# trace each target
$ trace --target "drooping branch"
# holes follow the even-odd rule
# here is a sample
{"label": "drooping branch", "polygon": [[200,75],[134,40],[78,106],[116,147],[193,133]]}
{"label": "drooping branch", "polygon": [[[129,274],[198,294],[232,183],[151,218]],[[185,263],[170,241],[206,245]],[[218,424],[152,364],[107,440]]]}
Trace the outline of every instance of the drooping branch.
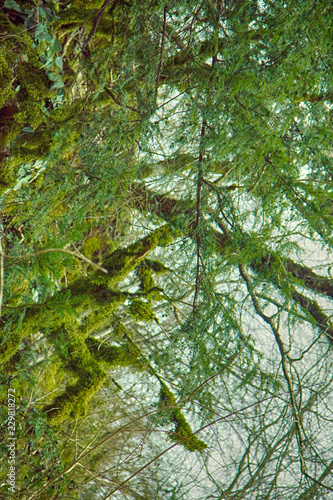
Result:
{"label": "drooping branch", "polygon": [[[203,182],[203,162],[204,154],[201,150],[199,154],[198,165],[197,190],[196,199],[196,215],[194,225],[195,236],[197,251],[197,263],[196,276],[195,291],[193,301],[193,315],[195,315],[196,309],[196,304],[200,288],[200,283],[201,279],[200,275],[201,255],[201,240],[199,226],[200,219],[201,213],[201,194]],[[203,122],[200,136],[201,140],[204,138],[206,129],[205,122]]]}
{"label": "drooping branch", "polygon": [[280,352],[282,369],[288,388],[293,415],[295,420],[297,440],[298,441],[299,453],[302,471],[304,470],[303,459],[303,453],[304,445],[303,432],[301,418],[297,405],[292,383],[287,364],[287,356],[285,347],[278,329],[274,323],[273,319],[265,314],[260,306],[252,281],[244,265],[239,265],[239,271],[246,284],[249,293],[256,313],[262,318],[264,322],[268,324],[273,333]]}
{"label": "drooping branch", "polygon": [[292,291],[292,297],[294,301],[299,303],[303,310],[309,313],[315,320],[317,325],[325,334],[332,343],[333,341],[333,328],[329,317],[325,314],[317,303],[317,302],[311,299],[296,291]]}
{"label": "drooping branch", "polygon": [[[171,223],[175,222],[181,218],[183,222],[184,232],[189,237],[193,238],[193,219],[196,215],[196,204],[192,205],[183,201],[173,198],[163,194],[156,194],[149,190],[144,183],[133,185],[131,192],[131,201],[135,208],[142,212],[149,212],[153,213],[165,221]],[[216,248],[219,253],[222,253],[229,240],[229,237],[221,232],[212,230],[216,241]]]}
{"label": "drooping branch", "polygon": [[[279,258],[272,252],[267,252],[260,257],[260,260],[251,262],[250,267],[257,272],[262,272],[266,266],[271,271],[273,266],[280,260],[286,274],[289,273],[295,278],[303,283],[305,287],[317,293],[333,298],[333,280],[315,273],[309,268],[290,259],[285,257]],[[134,196],[134,203],[136,208],[141,211],[151,211],[166,221],[170,221],[174,218],[179,217],[188,217],[194,212],[194,208],[166,195],[156,194],[147,189],[145,185],[142,183],[135,186],[132,192]],[[215,240],[217,244],[217,251],[222,254],[226,245],[232,243],[232,233],[222,221],[220,226],[223,233],[219,232],[212,228],[211,231],[215,236]],[[191,236],[190,225],[186,228],[188,236]]]}
{"label": "drooping branch", "polygon": [[[281,268],[286,276],[289,274],[307,288],[314,292],[333,298],[333,280],[316,274],[309,268],[296,262],[289,258],[278,257],[272,252],[267,252],[258,259],[250,262],[249,267],[258,274],[262,275],[275,286],[281,289],[281,281],[276,273],[272,272],[274,266],[281,262]],[[193,232],[193,218],[195,211],[195,207],[175,199],[162,194],[155,194],[146,187],[143,182],[134,186],[132,192],[135,208],[143,212],[150,211],[166,221],[176,221],[179,217],[188,221],[184,226],[184,230],[185,234],[195,240]],[[330,323],[329,317],[325,314],[315,300],[308,298],[293,289],[292,296],[293,300],[299,304],[306,313],[312,316],[318,328],[331,340],[333,335],[333,328]],[[224,221],[220,220],[219,225],[221,232],[211,227],[211,231],[215,238],[216,252],[223,255],[227,246],[232,245],[233,239],[232,230],[228,228]]]}

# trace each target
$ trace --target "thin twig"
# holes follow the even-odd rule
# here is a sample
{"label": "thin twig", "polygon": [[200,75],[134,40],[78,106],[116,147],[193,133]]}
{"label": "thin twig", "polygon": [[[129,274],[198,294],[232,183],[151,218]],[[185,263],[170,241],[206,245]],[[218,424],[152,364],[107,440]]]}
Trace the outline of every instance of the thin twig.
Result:
{"label": "thin twig", "polygon": [[[163,455],[167,453],[178,445],[187,441],[199,433],[207,429],[220,422],[224,421],[228,421],[229,417],[239,414],[254,407],[271,400],[282,396],[289,393],[289,391],[287,392],[279,393],[279,394],[266,397],[260,400],[250,404],[243,408],[230,413],[224,416],[220,416],[220,417],[208,423],[201,427],[190,435],[182,438],[180,443],[176,443],[172,445],[156,456],[150,461],[137,470],[137,471],[126,479],[115,489],[109,494],[102,499],[106,500],[112,497],[112,495],[126,484],[141,472],[150,466],[153,462],[157,460]],[[322,485],[327,489],[331,490],[332,489]],[[181,405],[181,402],[177,403]]]}
{"label": "thin twig", "polygon": [[[200,267],[201,255],[200,256],[201,239],[198,230],[200,219],[201,192],[202,186],[202,181],[203,175],[202,173],[203,153],[201,150],[199,154],[198,167],[197,195],[196,204],[196,219],[194,224],[194,228],[196,232],[195,239],[196,237],[197,255],[197,264],[196,277],[195,292],[193,302],[193,316],[195,316],[196,308],[196,302],[198,297],[200,285]],[[205,120],[202,125],[201,132],[201,140],[205,135]]]}
{"label": "thin twig", "polygon": [[108,274],[108,270],[104,268],[95,263],[77,251],[75,252],[66,249],[54,248],[42,250],[38,251],[34,253],[21,256],[11,256],[3,253],[2,248],[0,250],[0,256],[3,260],[4,258],[8,259],[12,259],[18,261],[28,259],[44,254],[55,252],[59,252],[68,254],[80,259],[86,262],[98,270]]}
{"label": "thin twig", "polygon": [[[88,44],[95,33],[97,29],[98,25],[105,10],[111,0],[105,0],[103,4],[97,14],[94,20],[92,28],[88,36],[84,42],[82,47],[81,52],[84,52]],[[110,13],[114,9],[116,4],[119,0],[113,0],[113,3],[110,9]]]}
{"label": "thin twig", "polygon": [[295,420],[295,424],[297,439],[299,447],[300,463],[302,471],[304,471],[304,464],[303,455],[304,443],[301,419],[297,407],[296,400],[292,386],[292,382],[287,367],[287,356],[285,348],[279,332],[274,323],[271,317],[267,316],[261,309],[255,290],[250,277],[248,274],[244,265],[240,264],[239,267],[239,271],[246,284],[249,293],[255,310],[258,315],[269,325],[273,333],[280,352],[282,369],[285,378],[287,383],[293,415]]}
{"label": "thin twig", "polygon": [[155,88],[155,93],[157,96],[157,94],[159,83],[160,76],[162,65],[163,52],[165,39],[166,24],[167,6],[166,4],[164,8],[163,25],[162,34],[160,52],[160,56],[158,68],[157,73]]}
{"label": "thin twig", "polygon": [[[141,116],[142,116],[142,113],[134,107],[122,104],[110,90],[105,86],[104,87],[105,92],[109,95],[116,104],[122,107],[124,107],[133,111],[137,113]],[[96,70],[95,73],[96,75]]]}

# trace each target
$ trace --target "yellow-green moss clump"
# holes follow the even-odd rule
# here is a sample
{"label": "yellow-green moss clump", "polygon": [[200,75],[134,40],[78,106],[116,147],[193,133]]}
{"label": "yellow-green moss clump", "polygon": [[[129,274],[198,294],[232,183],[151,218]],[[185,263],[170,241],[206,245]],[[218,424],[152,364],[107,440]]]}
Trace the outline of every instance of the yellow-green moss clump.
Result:
{"label": "yellow-green moss clump", "polygon": [[132,300],[129,306],[129,312],[132,317],[137,321],[150,322],[154,320],[155,316],[152,310],[151,303],[149,302],[144,302],[143,300],[135,299],[133,300]]}
{"label": "yellow-green moss clump", "polygon": [[[62,152],[71,147],[79,132],[79,126],[74,123],[74,118],[81,108],[80,102],[76,103],[75,111],[73,105],[59,106],[52,110],[52,100],[57,94],[58,90],[50,90],[54,82],[49,79],[45,66],[40,58],[40,54],[34,43],[32,36],[34,31],[28,32],[24,23],[14,24],[5,13],[0,13],[0,32],[2,36],[2,50],[0,56],[0,161],[1,165],[0,180],[0,185],[6,189],[16,183],[16,172],[19,165],[39,159],[56,146],[57,142],[54,134],[66,123],[67,132],[62,134],[61,142]],[[68,128],[68,122],[72,120],[72,126]]]}
{"label": "yellow-green moss clump", "polygon": [[86,344],[89,350],[97,360],[102,362],[104,366],[110,368],[118,366],[131,366],[142,369],[142,364],[140,360],[141,352],[139,348],[135,344],[126,342],[120,346],[110,345],[101,342],[94,338],[90,337],[86,339]]}
{"label": "yellow-green moss clump", "polygon": [[16,137],[22,130],[23,126],[28,126],[34,129],[45,120],[43,108],[46,99],[53,95],[48,88],[52,85],[45,72],[41,69],[41,63],[32,44],[32,40],[26,32],[26,28],[23,24],[17,26],[12,23],[5,14],[0,14],[0,30],[3,35],[2,48],[2,54],[0,58],[0,98],[1,116],[0,141],[2,148]]}
{"label": "yellow-green moss clump", "polygon": [[[85,26],[88,34],[92,26],[97,13],[103,4],[103,0],[98,2],[91,0],[74,0],[64,9],[59,10],[58,18],[54,23],[57,30],[64,32],[72,32],[75,27]],[[108,15],[108,9],[106,9],[101,19],[96,28],[97,28],[94,34],[94,40],[103,36],[111,35],[111,29],[114,23],[114,15]]]}
{"label": "yellow-green moss clump", "polygon": [[66,391],[55,398],[51,405],[44,407],[44,411],[47,413],[48,419],[51,424],[59,424],[66,419],[71,418],[77,418],[86,414],[90,400],[97,390],[98,391],[107,377],[106,373],[99,367],[98,363],[92,363],[81,375],[76,383],[66,387]]}
{"label": "yellow-green moss clump", "polygon": [[174,237],[174,230],[167,224],[152,232],[152,233],[124,249],[118,249],[114,252],[106,257],[102,262],[103,267],[108,270],[108,275],[103,276],[103,281],[108,283],[110,287],[122,280],[140,264],[150,252],[158,246],[166,246],[172,242]]}
{"label": "yellow-green moss clump", "polygon": [[7,62],[2,54],[0,54],[0,108],[2,108],[7,100],[11,98],[15,95],[14,91],[11,86],[13,75],[13,70],[9,66]]}
{"label": "yellow-green moss clump", "polygon": [[188,450],[192,452],[195,451],[202,451],[207,448],[206,444],[195,436],[190,426],[181,412],[174,396],[164,383],[161,381],[160,402],[161,410],[167,410],[168,412],[170,421],[174,423],[175,427],[174,431],[169,433],[170,440],[183,445]]}
{"label": "yellow-green moss clump", "polygon": [[142,291],[147,292],[152,289],[155,285],[154,279],[153,278],[151,269],[150,269],[145,265],[144,261],[137,269],[137,274],[140,280],[140,287]]}

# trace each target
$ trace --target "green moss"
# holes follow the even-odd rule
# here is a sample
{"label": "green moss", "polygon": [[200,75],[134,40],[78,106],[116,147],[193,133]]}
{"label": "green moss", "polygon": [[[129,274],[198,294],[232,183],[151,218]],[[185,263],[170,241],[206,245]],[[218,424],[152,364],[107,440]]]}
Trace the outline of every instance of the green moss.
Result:
{"label": "green moss", "polygon": [[118,249],[103,260],[102,264],[109,272],[108,276],[103,279],[108,282],[110,287],[114,286],[117,282],[121,281],[141,263],[144,258],[154,249],[159,245],[163,246],[168,244],[173,241],[174,233],[171,227],[167,224],[124,249]]}
{"label": "green moss", "polygon": [[138,276],[140,280],[140,288],[141,290],[146,292],[153,288],[155,285],[151,270],[146,265],[144,260],[137,268],[136,271]]}
{"label": "green moss", "polygon": [[62,361],[63,368],[68,372],[78,378],[75,384],[68,385],[63,393],[56,397],[54,401],[45,408],[51,423],[59,423],[67,418],[76,418],[85,414],[88,408],[89,402],[94,393],[100,388],[106,378],[106,374],[101,367],[99,362],[95,358],[88,348],[84,340],[80,336],[78,322],[71,328],[64,325],[57,331],[50,332],[49,338],[53,343],[56,349],[58,355]]}
{"label": "green moss", "polygon": [[192,452],[195,451],[202,451],[207,448],[206,444],[195,436],[190,426],[181,412],[177,404],[174,396],[164,383],[161,381],[160,400],[160,406],[162,410],[168,409],[170,422],[174,422],[175,426],[174,431],[169,433],[170,440],[183,445],[188,450]]}
{"label": "green moss", "polygon": [[80,104],[76,102],[75,109],[74,106],[69,104],[70,103],[66,103],[66,105],[59,106],[49,112],[49,115],[52,121],[56,123],[63,123],[73,119],[80,109]]}
{"label": "green moss", "polygon": [[145,302],[141,300],[137,299],[135,299],[131,301],[129,308],[129,312],[132,317],[136,320],[139,321],[150,322],[154,320],[155,316],[152,310],[150,302]]}
{"label": "green moss", "polygon": [[91,259],[91,258],[95,252],[99,250],[101,245],[101,240],[98,234],[86,239],[86,240],[83,245],[81,251],[84,255]]}
{"label": "green moss", "polygon": [[[57,91],[49,90],[53,83],[48,77],[39,57],[39,51],[33,44],[33,40],[23,24],[14,25],[5,14],[0,13],[0,29],[4,37],[2,51],[0,59],[0,159],[6,158],[6,167],[14,168],[21,163],[25,163],[36,160],[58,146],[59,138],[55,136],[65,122],[68,129],[68,120],[73,120],[73,124],[69,133],[63,134],[61,141],[62,153],[71,148],[79,133],[80,124],[74,122],[74,118],[81,109],[81,103],[77,102],[73,105],[59,106],[53,110],[46,112],[44,107],[46,100],[56,95]],[[15,181],[14,175],[0,176],[0,183],[9,188]],[[30,127],[35,133],[28,133],[23,131],[23,127]]]}
{"label": "green moss", "polygon": [[169,270],[162,262],[154,260],[147,259],[144,261],[146,266],[153,271],[154,271],[155,274],[163,274],[167,272]]}
{"label": "green moss", "polygon": [[[48,338],[53,344],[65,370],[77,379],[76,383],[69,385],[64,393],[56,397],[53,403],[46,408],[51,423],[59,423],[68,417],[76,417],[84,413],[94,392],[100,387],[106,376],[101,366],[134,366],[142,369],[141,352],[131,341],[125,330],[120,328],[116,335],[125,337],[127,342],[120,346],[111,346],[91,338],[86,343],[85,339],[94,330],[104,327],[110,320],[110,316],[127,298],[127,294],[109,289],[123,279],[142,262],[146,255],[162,241],[168,240],[169,226],[165,226],[126,248],[114,252],[105,260],[110,274],[104,275],[98,271],[92,271],[88,276],[78,278],[55,297],[51,297],[44,305],[44,310],[42,314],[39,306],[28,307],[23,325],[13,325],[12,331],[7,334],[0,349],[3,362],[8,361],[16,352],[23,337],[35,332],[37,328],[48,332]],[[151,302],[135,299],[130,304],[129,311],[137,320],[151,321],[155,318],[151,308]],[[154,283],[150,268],[144,265],[139,270],[143,291],[147,291]],[[180,434],[189,431],[179,415],[173,412],[177,420]],[[82,323],[78,323],[78,314],[92,308],[92,310]]]}
{"label": "green moss", "polygon": [[59,19],[55,23],[55,29],[62,31],[66,31],[70,28],[72,31],[74,26],[81,26],[83,25],[87,28],[92,25],[94,9],[87,9],[85,5],[81,6],[77,6],[73,4],[68,8],[59,10]]}
{"label": "green moss", "polygon": [[59,358],[55,356],[52,356],[52,362],[48,364],[47,370],[44,371],[41,377],[39,377],[39,386],[42,387],[44,392],[47,393],[52,391],[59,386],[65,377],[65,373],[62,369],[61,362]]}
{"label": "green moss", "polygon": [[55,398],[52,404],[46,406],[43,410],[47,413],[48,419],[51,424],[59,424],[69,418],[77,418],[86,414],[89,403],[92,397],[99,389],[107,377],[106,373],[96,363],[88,369],[82,372],[80,377],[75,384],[67,386],[66,391]]}
{"label": "green moss", "polygon": [[[6,35],[3,42],[2,53],[0,57],[0,113],[1,117],[0,136],[1,149],[5,150],[12,141],[16,140],[16,145],[24,147],[33,139],[34,143],[29,153],[21,151],[12,146],[10,150],[10,163],[15,165],[41,156],[45,149],[41,144],[50,144],[49,136],[46,140],[40,133],[27,135],[22,132],[23,127],[28,126],[35,130],[41,124],[47,121],[43,106],[46,99],[54,93],[49,90],[51,84],[44,70],[40,69],[41,63],[38,58],[38,54],[24,25],[14,25],[5,14],[0,13],[0,27],[2,34]],[[9,176],[4,183],[9,184]]]}
{"label": "green moss", "polygon": [[25,98],[29,98],[32,101],[39,101],[45,97],[50,95],[49,86],[50,82],[46,75],[43,71],[36,67],[33,73],[32,72],[31,62],[23,62],[17,67],[16,79],[16,83],[20,85],[19,91],[17,95],[18,99],[23,101]]}
{"label": "green moss", "polygon": [[6,336],[2,339],[2,343],[0,346],[0,355],[1,363],[5,363],[8,362],[18,349],[25,333],[21,329],[17,331],[11,332]]}
{"label": "green moss", "polygon": [[3,107],[6,101],[14,96],[14,92],[11,86],[11,82],[13,77],[13,71],[12,71],[4,57],[0,53],[0,109]]}
{"label": "green moss", "polygon": [[[27,138],[28,133],[21,132],[21,126],[20,125],[18,132],[20,131],[20,135],[16,136],[16,140],[13,142],[11,150],[12,154],[12,158],[9,159],[9,164],[13,163],[15,165],[22,163],[27,163],[38,159],[49,151],[51,142],[50,131],[44,127],[37,128],[34,134],[30,134]],[[26,123],[33,123],[27,119],[27,122],[23,116],[22,121],[23,120],[22,126]],[[19,114],[18,119],[24,115],[22,111],[22,115]]]}
{"label": "green moss", "polygon": [[27,311],[23,320],[12,324],[8,327],[8,323],[0,331],[1,334],[0,339],[0,364],[5,363],[15,354],[19,347],[24,336],[25,337],[34,334],[42,324],[41,318],[39,318],[40,314],[40,308],[37,306],[32,306]]}
{"label": "green moss", "polygon": [[102,329],[106,326],[110,324],[110,320],[112,313],[116,310],[118,306],[126,300],[126,295],[118,293],[113,296],[110,301],[103,305],[99,305],[99,307],[92,311],[83,321],[79,328],[79,332],[80,338],[84,339],[92,333],[98,331]]}
{"label": "green moss", "polygon": [[72,338],[68,346],[67,352],[64,352],[63,356],[65,369],[69,370],[75,374],[83,374],[90,365],[94,363],[93,357],[83,341],[76,341]]}
{"label": "green moss", "polygon": [[97,339],[90,337],[85,340],[89,350],[93,355],[95,359],[104,362],[108,367],[123,366],[134,366],[137,368],[142,368],[142,363],[139,359],[141,355],[141,352],[135,344],[126,343],[121,346],[114,346],[102,343]]}
{"label": "green moss", "polygon": [[[55,23],[56,28],[62,31],[67,31],[70,27],[72,31],[74,26],[81,26],[83,25],[88,28],[93,23],[94,17],[100,8],[104,1],[95,2],[97,1],[74,0],[64,9],[59,9],[59,19]],[[96,28],[95,39],[101,29],[100,24],[105,24],[108,20],[107,10],[103,16],[102,20]]]}

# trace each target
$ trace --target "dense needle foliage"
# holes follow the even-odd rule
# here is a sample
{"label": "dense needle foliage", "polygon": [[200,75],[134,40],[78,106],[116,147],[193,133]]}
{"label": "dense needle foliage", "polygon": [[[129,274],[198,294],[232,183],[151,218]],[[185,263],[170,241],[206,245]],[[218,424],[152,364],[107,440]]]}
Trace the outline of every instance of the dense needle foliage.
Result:
{"label": "dense needle foliage", "polygon": [[[185,499],[318,500],[333,494],[332,429],[332,211],[333,9],[329,2],[236,0],[170,1],[3,0],[0,4],[0,353],[1,421],[0,498],[45,499]],[[15,393],[15,487],[9,479],[9,394]]]}

